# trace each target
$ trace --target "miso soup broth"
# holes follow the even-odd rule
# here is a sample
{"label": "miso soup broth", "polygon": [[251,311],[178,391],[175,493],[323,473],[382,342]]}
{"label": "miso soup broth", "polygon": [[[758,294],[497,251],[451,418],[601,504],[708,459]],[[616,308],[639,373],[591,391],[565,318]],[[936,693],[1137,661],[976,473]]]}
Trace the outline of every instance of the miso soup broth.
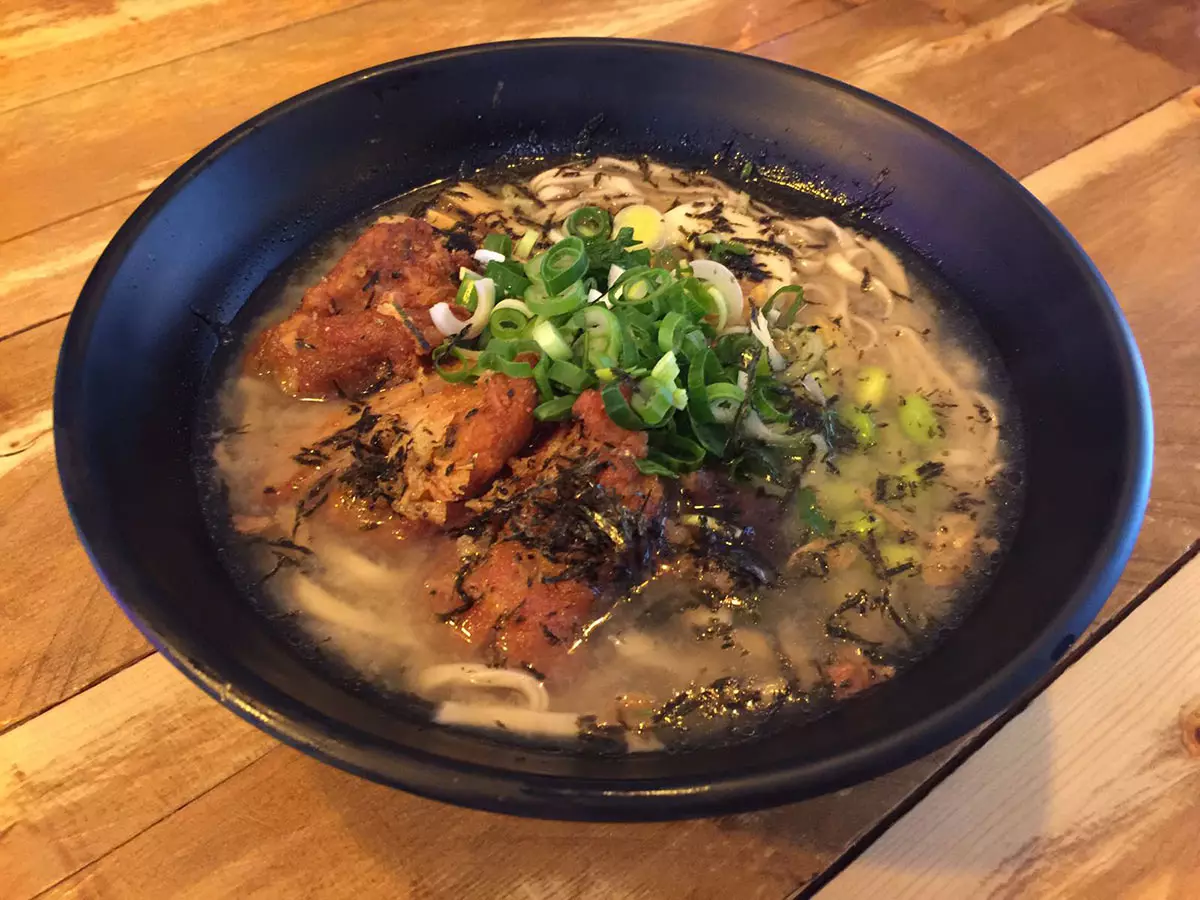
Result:
{"label": "miso soup broth", "polygon": [[605,158],[544,168],[529,177],[502,170],[397,201],[323,245],[271,290],[270,305],[222,375],[208,419],[214,439],[200,469],[213,488],[210,521],[268,615],[285,619],[319,658],[389,694],[417,695],[446,726],[487,730],[498,738],[620,751],[677,748],[744,738],[849,699],[912,664],[966,613],[1000,558],[1020,504],[1020,431],[1001,370],[976,325],[935,277],[876,238],[824,216],[790,216],[710,175],[649,162]]}

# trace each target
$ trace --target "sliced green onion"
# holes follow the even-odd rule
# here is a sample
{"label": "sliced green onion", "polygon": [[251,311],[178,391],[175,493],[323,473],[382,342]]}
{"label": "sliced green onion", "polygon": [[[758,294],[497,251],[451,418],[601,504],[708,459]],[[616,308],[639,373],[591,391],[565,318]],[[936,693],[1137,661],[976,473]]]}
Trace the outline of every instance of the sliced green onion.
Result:
{"label": "sliced green onion", "polygon": [[[622,337],[620,323],[616,315],[611,310],[596,304],[587,307],[583,312],[583,319],[586,337],[586,356],[589,363],[595,368],[610,368],[618,360],[621,347]],[[601,365],[606,361],[608,366]]]}
{"label": "sliced green onion", "polygon": [[703,445],[708,452],[719,458],[724,456],[729,442],[729,430],[724,426],[713,422],[697,421],[691,403],[691,393],[689,389],[689,396],[688,417],[691,430],[697,441]]}
{"label": "sliced green onion", "polygon": [[[435,349],[432,355],[435,370],[442,379],[451,383],[459,383],[464,382],[478,375],[478,368],[475,361],[477,354],[462,350],[451,341],[447,341]],[[460,364],[452,368],[445,367],[443,363],[449,359],[455,360]]]}
{"label": "sliced green onion", "polygon": [[535,418],[541,421],[558,421],[568,417],[577,399],[576,393],[553,398],[538,405],[533,411]]}
{"label": "sliced green onion", "polygon": [[[709,337],[702,328],[694,328],[685,332],[682,338],[680,350],[689,358],[693,357],[709,349]],[[717,366],[719,372],[719,362]]]}
{"label": "sliced green onion", "polygon": [[624,395],[621,382],[613,381],[606,384],[601,392],[606,411],[613,422],[620,427],[629,430],[642,430],[646,428],[646,424],[632,408]]}
{"label": "sliced green onion", "polygon": [[575,393],[579,393],[592,384],[595,379],[588,371],[570,362],[562,360],[555,360],[550,364],[548,375],[551,380],[564,386]]}
{"label": "sliced green onion", "polygon": [[705,454],[704,448],[694,441],[682,435],[667,433],[658,433],[650,440],[656,452],[668,455],[677,462],[693,470],[702,464]]}
{"label": "sliced green onion", "polygon": [[554,392],[549,380],[548,374],[551,358],[547,355],[542,355],[533,369],[533,378],[538,389],[540,397],[542,401],[547,401],[554,397]]}
{"label": "sliced green onion", "polygon": [[709,315],[704,319],[711,323],[718,333],[725,329],[728,319],[728,308],[723,294],[716,286],[708,285],[706,290],[713,302]]}
{"label": "sliced green onion", "polygon": [[719,240],[709,246],[707,251],[710,259],[720,263],[732,256],[751,256],[751,250],[743,243],[736,241],[725,241]]}
{"label": "sliced green onion", "polygon": [[660,358],[651,371],[649,378],[667,386],[673,386],[680,373],[680,368],[675,353],[671,351],[666,353]]}
{"label": "sliced green onion", "polygon": [[694,275],[710,289],[715,289],[723,307],[723,311],[713,310],[712,314],[715,318],[718,331],[723,330],[727,322],[737,324],[743,321],[745,304],[743,292],[737,278],[732,271],[714,259],[693,261],[692,268]]}
{"label": "sliced green onion", "polygon": [[745,391],[736,385],[722,382],[707,385],[707,393],[713,418],[717,423],[730,424],[735,420],[738,411],[745,399]]}
{"label": "sliced green onion", "polygon": [[572,313],[586,304],[586,292],[582,281],[577,281],[567,286],[561,293],[547,295],[545,286],[540,284],[531,284],[524,293],[524,301],[535,314],[544,318],[551,318]]}
{"label": "sliced green onion", "polygon": [[489,329],[494,337],[504,339],[512,339],[519,338],[525,331],[533,317],[531,312],[524,303],[514,300],[505,300],[495,306],[489,321]]}
{"label": "sliced green onion", "polygon": [[673,280],[671,273],[661,269],[652,269],[646,265],[627,269],[610,288],[610,296],[622,303],[637,306],[651,302],[659,292],[670,286]]}
{"label": "sliced green onion", "polygon": [[773,322],[774,326],[781,329],[786,329],[793,323],[797,314],[805,305],[803,288],[798,285],[784,285],[774,292],[763,307],[763,314],[768,315],[773,312],[779,313]]}
{"label": "sliced green onion", "polygon": [[676,409],[674,388],[652,378],[647,378],[641,382],[631,401],[632,408],[647,425],[654,427],[664,423],[668,415]]}
{"label": "sliced green onion", "polygon": [[532,283],[539,284],[542,282],[541,265],[548,251],[544,251],[534,256],[524,263],[523,267],[527,276]]}
{"label": "sliced green onion", "polygon": [[574,282],[584,278],[588,269],[588,260],[583,241],[577,237],[568,237],[556,243],[541,260],[540,274],[548,292],[553,294],[564,290]]}
{"label": "sliced green onion", "polygon": [[705,424],[716,422],[712,411],[709,385],[721,376],[721,368],[714,353],[706,347],[689,358],[689,367],[687,379],[687,386],[689,401],[689,408],[693,421]]}
{"label": "sliced green onion", "polygon": [[530,286],[529,280],[519,273],[509,264],[493,261],[486,265],[485,274],[495,282],[498,294],[504,298],[522,297],[524,293]]}
{"label": "sliced green onion", "polygon": [[533,378],[533,366],[529,362],[507,359],[486,349],[479,359],[479,367],[485,369],[496,371],[514,378]]}
{"label": "sliced green onion", "polygon": [[483,240],[482,247],[487,250],[498,253],[507,259],[512,256],[513,244],[512,238],[509,235],[501,233],[490,233]]}
{"label": "sliced green onion", "polygon": [[919,394],[913,393],[902,396],[899,402],[898,417],[902,430],[909,439],[918,444],[927,444],[942,435],[942,428],[935,411],[927,399]]}
{"label": "sliced green onion", "polygon": [[772,379],[766,378],[761,378],[756,381],[753,400],[754,408],[764,422],[788,422],[791,418],[791,412],[785,402],[782,406],[779,401],[783,401],[785,397],[790,396],[791,392]]}
{"label": "sliced green onion", "polygon": [[710,292],[708,286],[698,278],[690,277],[680,281],[681,290],[673,293],[670,299],[676,303],[679,311],[696,321],[708,318],[715,320],[722,315],[720,308],[723,305],[717,295]]}
{"label": "sliced green onion", "polygon": [[[673,477],[679,474],[696,470],[702,465],[706,452],[703,446],[689,438],[668,432],[656,432],[651,438],[651,448],[646,457],[647,466],[659,466]],[[647,471],[640,466],[641,471]],[[663,474],[662,471],[653,474]]]}
{"label": "sliced green onion", "polygon": [[679,312],[671,311],[666,314],[661,321],[658,330],[658,347],[665,353],[681,349],[684,335],[691,326],[691,322]]}
{"label": "sliced green onion", "polygon": [[513,257],[522,260],[527,260],[535,247],[540,235],[539,231],[535,229],[529,229],[517,243],[513,251]]}
{"label": "sliced green onion", "polygon": [[612,221],[608,212],[597,207],[585,206],[574,211],[567,218],[564,224],[564,228],[569,235],[579,238],[585,242],[608,238],[611,232]]}
{"label": "sliced green onion", "polygon": [[476,284],[479,278],[463,280],[460,284],[456,294],[456,303],[465,307],[473,313],[477,305],[477,291]]}
{"label": "sliced green onion", "polygon": [[559,330],[553,323],[545,320],[536,322],[529,336],[534,340],[549,357],[556,360],[569,360],[572,355],[571,349]]}
{"label": "sliced green onion", "polygon": [[675,478],[679,474],[675,469],[649,457],[635,459],[634,463],[637,469],[642,473],[648,475]]}

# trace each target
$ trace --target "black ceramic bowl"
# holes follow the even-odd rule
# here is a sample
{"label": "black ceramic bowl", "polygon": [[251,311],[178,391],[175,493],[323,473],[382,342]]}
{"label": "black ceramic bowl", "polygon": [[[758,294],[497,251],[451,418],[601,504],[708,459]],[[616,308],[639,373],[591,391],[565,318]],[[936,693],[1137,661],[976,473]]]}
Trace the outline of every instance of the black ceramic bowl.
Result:
{"label": "black ceramic bowl", "polygon": [[[113,594],[149,639],[187,675],[237,713],[304,751],[361,775],[436,798],[505,812],[582,819],[649,819],[719,813],[795,800],[880,774],[959,736],[1011,701],[1048,669],[1099,611],[1131,549],[1146,501],[1152,452],[1149,399],[1137,351],[1114,300],[1088,259],[1056,220],[1015,181],[971,148],[902,109],[826,78],[770,62],[693,47],[603,40],[556,40],[475,47],[393,63],[319,87],[260,115],[199,153],[153,193],[124,225],[96,265],[70,321],[61,356],[55,400],[56,444],[63,487],[80,535]],[[416,186],[508,158],[561,156],[576,151],[650,155],[685,166],[744,159],[819,180],[851,202],[874,203],[877,224],[907,238],[970,304],[1007,365],[1026,428],[1026,501],[1011,550],[976,609],[932,654],[901,676],[811,724],[733,748],[612,759],[515,748],[390,712],[328,680],[298,657],[237,590],[206,531],[191,455],[198,399],[221,332],[258,284],[296,252],[357,214]]]}

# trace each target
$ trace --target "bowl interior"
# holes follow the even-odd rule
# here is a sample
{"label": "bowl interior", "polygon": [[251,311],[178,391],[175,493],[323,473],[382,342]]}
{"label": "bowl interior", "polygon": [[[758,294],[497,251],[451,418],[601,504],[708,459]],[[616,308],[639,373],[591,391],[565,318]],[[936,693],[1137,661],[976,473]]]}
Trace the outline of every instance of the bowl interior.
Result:
{"label": "bowl interior", "polygon": [[[305,749],[353,770],[433,796],[506,811],[569,817],[637,818],[697,814],[766,804],[827,790],[901,764],[977,724],[1037,678],[1094,616],[1128,555],[1144,504],[1149,468],[1148,402],[1137,354],[1112,299],[1084,256],[1048,213],[994,165],[932,126],[874,98],[798,70],[714,51],[634,42],[550,41],[475,48],[398,63],[315,90],[264,114],[202,152],[149,198],[118,235],[87,283],[64,342],[55,407],[60,473],[81,535],[110,588],[140,627],[192,677],[242,714]],[[330,683],[300,659],[240,595],[207,533],[192,468],[192,432],[206,371],[228,323],[259,284],[289,256],[362,211],[415,187],[500,161],[574,153],[646,154],[676,164],[780,167],[796,182],[819,183],[924,254],[973,309],[1007,366],[1026,429],[1026,503],[1011,550],[976,609],[930,656],[901,676],[811,724],[746,745],[674,755],[593,758],[506,746],[383,711],[351,690]]]}

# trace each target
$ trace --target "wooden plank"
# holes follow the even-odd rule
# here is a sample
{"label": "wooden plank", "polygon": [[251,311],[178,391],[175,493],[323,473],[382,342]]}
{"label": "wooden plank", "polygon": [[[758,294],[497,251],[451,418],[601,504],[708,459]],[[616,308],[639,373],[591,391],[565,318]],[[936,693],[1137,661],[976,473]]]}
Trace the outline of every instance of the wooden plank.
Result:
{"label": "wooden plank", "polygon": [[1200,896],[1200,846],[1195,825],[1200,812],[1200,643],[1200,560],[1193,561],[1114,630],[817,895],[823,900],[874,897],[958,900],[962,898],[1188,898]]}
{"label": "wooden plank", "polygon": [[32,716],[91,685],[109,673],[150,652],[150,648],[101,584],[74,533],[58,484],[51,439],[47,434],[23,455],[25,462],[0,476],[0,545],[6,549],[0,588],[0,731]]}
{"label": "wooden plank", "polygon": [[[58,352],[66,325],[65,320],[59,320],[0,342],[0,433],[19,427],[50,407]],[[6,448],[4,440],[0,437],[0,448]]]}
{"label": "wooden plank", "polygon": [[[1143,91],[1150,106],[1178,84],[1177,74],[1082,25],[1059,22],[1062,4],[1012,5],[989,0],[960,7],[879,1],[838,17],[839,6],[825,0],[803,0],[761,13],[758,7],[706,0],[705,9],[664,26],[652,18],[630,24],[626,31],[684,40],[725,42],[739,48],[810,23],[798,33],[761,48],[769,56],[816,67],[886,93],[899,87],[896,98],[958,130],[1020,173],[1137,112]],[[42,135],[44,140],[63,140],[88,157],[73,162],[88,184],[66,185],[57,212],[66,215],[85,197],[101,204],[120,191],[145,191],[216,132],[286,94],[350,68],[406,49],[391,31],[365,41],[353,29],[366,27],[357,18],[336,28],[327,21],[301,27],[302,34],[288,38],[294,29],[251,42],[128,78],[29,110],[25,123],[13,122],[11,134],[99,121],[72,141],[66,134]],[[0,246],[0,315],[0,336],[68,310],[89,264],[135,200],[135,195]],[[270,52],[328,57],[323,66],[342,66],[308,73],[300,66],[231,99],[224,79],[232,70],[265,65]],[[1074,63],[1058,76],[1030,81],[1042,86],[1032,93],[997,85],[992,70],[1026,73],[1021,57],[1056,58],[1052,45],[1062,41]],[[16,228],[45,219],[45,183],[58,186],[62,168],[39,151],[31,160],[29,208],[17,218]],[[1050,122],[1039,128],[990,129],[997,117],[1054,116],[1059,106],[1070,107],[1083,119],[1074,131]],[[217,125],[205,126],[180,94],[186,81],[189,90],[216,92],[218,101],[205,107],[204,116],[226,116]],[[128,116],[111,115],[112,106],[141,105],[143,96],[153,115],[137,108]],[[1110,99],[1103,105],[1070,100],[1102,89]],[[1120,71],[1124,86],[1113,92],[1101,76]],[[336,23],[352,14],[366,21],[373,11],[365,9],[330,18]],[[1017,48],[997,57],[998,47],[1015,43]],[[5,233],[6,211],[0,211],[0,237]],[[112,190],[99,190],[109,177]],[[190,111],[179,123],[181,107]],[[221,112],[232,101],[237,109]]]}
{"label": "wooden plank", "polygon": [[714,5],[707,14],[691,15],[641,35],[647,38],[693,44],[715,46],[738,51],[748,51],[760,44],[843,12],[850,6],[851,0],[782,0],[784,2]]}
{"label": "wooden plank", "polygon": [[1073,16],[1098,28],[1112,32],[1138,49],[1153,53],[1200,78],[1200,11],[1193,0],[1156,0],[1150,4],[1142,0],[1080,0],[1072,10]]}
{"label": "wooden plank", "polygon": [[[0,213],[0,241],[153,187],[192,152],[251,115],[302,90],[351,71],[399,57],[457,45],[472,35],[494,39],[547,35],[659,35],[679,21],[712,19],[719,15],[723,22],[756,22],[748,32],[763,41],[824,10],[836,11],[837,5],[795,4],[782,15],[758,19],[753,7],[727,0],[674,0],[656,5],[630,0],[599,6],[586,0],[569,0],[546,7],[536,3],[498,4],[483,0],[460,4],[452,17],[440,6],[401,0],[381,0],[213,49],[0,114],[0,157],[7,161],[0,173],[0,194],[6,198]],[[733,41],[743,31],[740,25],[724,37]]]}
{"label": "wooden plank", "polygon": [[[762,55],[829,74],[891,99],[957,134],[1021,178],[1191,86],[1195,78],[1152,54],[1145,53],[1064,15],[1070,4],[1057,0],[1004,5],[1000,12],[977,21],[966,15],[955,17],[909,0],[880,0],[757,48]],[[973,17],[987,11],[974,6],[969,11]]]}
{"label": "wooden plank", "polygon": [[1195,389],[1194,374],[1200,370],[1200,349],[1194,338],[1200,331],[1200,305],[1183,301],[1179,286],[1196,283],[1200,276],[1200,257],[1186,248],[1200,247],[1200,222],[1191,199],[1200,189],[1200,94],[1199,90],[1180,96],[1031,177],[1026,183],[1043,199],[1083,245],[1109,283],[1130,322],[1146,366],[1155,414],[1155,463],[1150,506],[1125,585],[1138,588],[1177,558],[1200,534],[1200,402]]}
{"label": "wooden plank", "polygon": [[92,570],[69,519],[55,472],[50,407],[55,362],[65,319],[0,342],[0,547],[5,548],[0,598],[0,731],[74,694],[110,672],[149,652],[145,641],[117,607]]}
{"label": "wooden plank", "polygon": [[[25,837],[42,830],[74,836],[55,851],[70,859],[61,863],[44,849],[25,865],[22,889],[5,895],[20,900],[58,873],[74,870],[43,897],[345,897],[573,898],[694,897],[779,898],[820,869],[829,853],[825,840],[840,848],[847,818],[856,819],[844,796],[757,814],[687,822],[626,825],[560,823],[518,819],[446,806],[367,783],[278,745],[247,766],[248,756],[260,755],[257,742],[246,752],[247,727],[203,700],[211,714],[201,753],[185,751],[174,740],[160,752],[150,749],[154,739],[184,727],[193,741],[200,695],[154,657],[114,677],[124,689],[107,691],[103,715],[92,697],[110,685],[86,693],[14,732],[19,735],[71,706],[74,732],[50,732],[56,794],[80,798],[70,811],[70,826],[34,818],[44,803],[24,805],[9,830]],[[112,794],[93,790],[94,773],[102,765],[113,771],[112,790],[123,793],[115,815],[104,812]],[[0,866],[8,865],[7,842],[15,855],[34,853],[23,841],[0,836]],[[150,789],[124,789],[150,782],[169,787],[169,800],[182,808],[164,816],[166,803]],[[875,788],[873,812],[897,798]],[[134,838],[126,835],[140,822],[153,823]],[[37,734],[27,740],[33,748],[46,739]]]}
{"label": "wooden plank", "polygon": [[0,82],[6,87],[0,98],[0,112],[269,31],[361,4],[365,0],[242,0],[232,3],[215,0],[77,0],[65,4],[60,0],[35,0],[0,14]]}
{"label": "wooden plank", "polygon": [[141,193],[70,218],[0,244],[0,338],[70,311],[93,265],[115,232],[147,194]]}
{"label": "wooden plank", "polygon": [[0,863],[6,899],[32,897],[72,874],[93,859],[127,841],[192,798],[275,748],[271,739],[218,706],[175,672],[163,658],[155,655],[0,738]]}

